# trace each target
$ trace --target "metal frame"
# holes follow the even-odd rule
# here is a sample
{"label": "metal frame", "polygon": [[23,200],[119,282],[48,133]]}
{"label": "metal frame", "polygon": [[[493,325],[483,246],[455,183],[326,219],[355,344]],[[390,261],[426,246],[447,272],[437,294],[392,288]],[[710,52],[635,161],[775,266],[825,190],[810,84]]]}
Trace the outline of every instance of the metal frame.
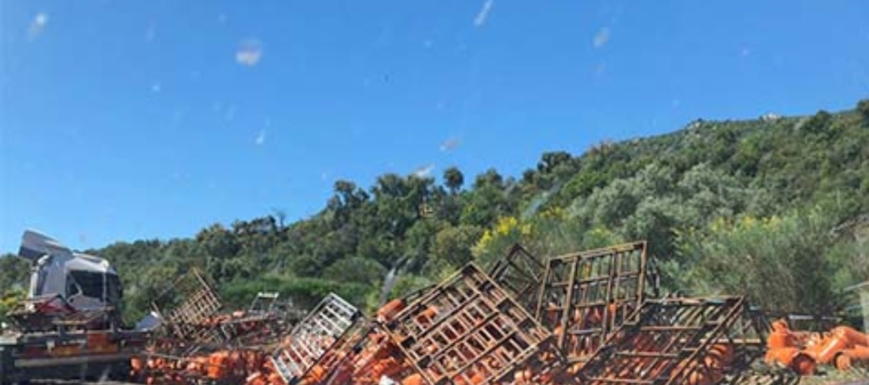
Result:
{"label": "metal frame", "polygon": [[334,293],[330,293],[298,324],[293,328],[283,346],[279,348],[272,354],[271,359],[277,371],[288,385],[294,385],[307,375],[312,368],[326,358],[328,353],[335,353],[335,347],[345,336],[361,319],[362,314],[358,309]]}
{"label": "metal frame", "polygon": [[[703,298],[677,298],[646,301],[606,342],[606,348],[599,349],[582,368],[579,375],[583,383],[589,385],[622,384],[676,385],[697,383],[699,377],[707,379],[717,376],[712,383],[720,383],[726,380],[727,372],[737,373],[745,368],[745,362],[739,363],[738,355],[745,352],[738,350],[740,344],[747,345],[751,342],[735,340],[732,336],[749,329],[744,323],[746,312],[746,300],[742,297],[725,297],[717,299]],[[726,367],[712,368],[710,362],[715,357],[714,346],[729,345],[733,352],[735,365],[728,363]]]}
{"label": "metal frame", "polygon": [[205,323],[222,308],[222,304],[216,293],[196,268],[188,273],[178,278],[171,287],[165,290],[151,303],[153,310],[162,315],[171,334],[178,339],[200,342],[206,342],[213,341],[220,337]]}
{"label": "metal frame", "polygon": [[606,338],[634,311],[641,305],[646,297],[657,297],[656,279],[649,273],[646,241],[642,241],[548,258],[536,303],[535,318],[557,334],[557,346],[572,364],[585,362],[603,343]]}
{"label": "metal frame", "polygon": [[532,254],[518,243],[513,245],[506,256],[496,261],[490,268],[488,272],[492,279],[513,295],[522,306],[532,314],[535,310],[538,296],[546,265],[537,257]]}
{"label": "metal frame", "polygon": [[552,335],[539,323],[504,289],[478,267],[471,263],[402,310],[385,326],[390,339],[429,385],[460,383],[480,385],[514,381],[513,375],[518,371],[531,369],[536,377],[531,383],[541,383],[540,378],[554,372],[562,360],[552,345]]}
{"label": "metal frame", "polygon": [[249,313],[267,313],[272,311],[275,306],[277,302],[279,297],[279,293],[273,292],[258,292],[256,296],[252,301],[247,311]]}

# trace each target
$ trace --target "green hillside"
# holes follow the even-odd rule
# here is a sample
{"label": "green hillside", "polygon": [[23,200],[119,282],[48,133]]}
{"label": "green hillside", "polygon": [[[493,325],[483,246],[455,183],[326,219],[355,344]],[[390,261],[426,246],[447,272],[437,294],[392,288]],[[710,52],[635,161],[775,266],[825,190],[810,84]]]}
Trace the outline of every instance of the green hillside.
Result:
{"label": "green hillside", "polygon": [[[865,213],[869,213],[869,100],[863,100],[854,110],[837,113],[819,112],[809,117],[769,117],[744,121],[697,121],[671,134],[614,143],[601,143],[576,156],[563,152],[543,153],[538,164],[516,177],[502,176],[494,169],[470,179],[455,168],[446,169],[441,179],[385,174],[366,190],[350,181],[335,181],[333,196],[316,216],[288,224],[277,214],[225,225],[215,224],[202,229],[193,239],[125,241],[87,252],[109,258],[120,270],[125,286],[125,314],[132,320],[146,312],[149,299],[178,275],[196,266],[211,274],[228,302],[242,305],[260,290],[279,291],[303,305],[310,305],[332,290],[369,310],[382,300],[385,280],[391,296],[435,282],[464,263],[475,260],[485,263],[504,252],[511,243],[521,242],[537,254],[559,253],[637,239],[649,239],[651,252],[660,262],[661,283],[667,290],[701,294],[746,294],[768,310],[834,312],[844,304],[839,289],[869,279],[869,242]],[[28,267],[13,258],[0,258],[0,292],[7,294],[23,287]]]}

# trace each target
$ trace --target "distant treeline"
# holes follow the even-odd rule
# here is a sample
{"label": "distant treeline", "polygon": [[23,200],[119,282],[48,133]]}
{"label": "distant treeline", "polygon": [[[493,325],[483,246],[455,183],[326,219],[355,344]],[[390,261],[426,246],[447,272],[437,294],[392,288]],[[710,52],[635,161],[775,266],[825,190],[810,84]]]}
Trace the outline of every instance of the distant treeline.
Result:
{"label": "distant treeline", "polygon": [[[647,239],[667,290],[698,294],[748,294],[753,302],[769,309],[813,313],[839,311],[848,299],[839,294],[843,287],[869,279],[869,225],[855,218],[869,211],[869,100],[863,100],[855,110],[838,113],[819,112],[809,117],[766,116],[756,120],[715,122],[698,120],[678,131],[661,136],[595,145],[577,157],[565,152],[543,153],[538,164],[518,177],[505,177],[493,169],[468,180],[458,168],[447,168],[440,179],[384,174],[367,190],[346,179],[334,182],[334,194],[316,216],[288,224],[280,212],[227,226],[215,224],[202,229],[193,239],[123,241],[89,252],[114,262],[125,283],[124,313],[132,321],[147,312],[149,300],[177,276],[196,266],[209,274],[230,306],[242,306],[260,291],[277,291],[306,307],[332,291],[365,308],[375,308],[385,296],[397,295],[436,282],[468,261],[484,263],[505,252],[512,243],[520,242],[538,255],[550,255],[632,240]],[[28,268],[23,261],[0,257],[0,291],[7,297],[24,291]],[[7,298],[0,302],[0,314],[13,301]]]}

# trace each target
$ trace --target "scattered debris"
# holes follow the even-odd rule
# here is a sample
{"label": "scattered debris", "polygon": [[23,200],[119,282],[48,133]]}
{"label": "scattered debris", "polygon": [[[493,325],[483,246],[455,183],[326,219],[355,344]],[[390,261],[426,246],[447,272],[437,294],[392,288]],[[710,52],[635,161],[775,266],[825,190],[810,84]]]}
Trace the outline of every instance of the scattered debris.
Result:
{"label": "scattered debris", "polygon": [[[277,385],[449,385],[517,384],[792,385],[826,365],[852,374],[869,365],[869,336],[849,327],[835,326],[827,333],[792,331],[789,322],[802,322],[802,317],[780,318],[773,322],[741,296],[691,298],[660,295],[654,265],[647,255],[647,242],[636,242],[542,259],[517,244],[485,270],[471,263],[441,283],[387,302],[371,318],[333,292],[305,315],[275,293],[259,293],[245,310],[228,311],[203,273],[193,270],[177,280],[154,300],[151,315],[132,331],[117,331],[106,315],[71,309],[61,296],[28,301],[31,317],[12,317],[19,334],[16,345],[0,345],[0,382],[19,378],[7,376],[9,363],[56,356],[59,350],[74,349],[73,356],[92,367],[104,351],[124,352],[124,366],[112,360],[105,369],[136,383],[177,385],[212,384]],[[56,327],[60,334],[37,341]]]}

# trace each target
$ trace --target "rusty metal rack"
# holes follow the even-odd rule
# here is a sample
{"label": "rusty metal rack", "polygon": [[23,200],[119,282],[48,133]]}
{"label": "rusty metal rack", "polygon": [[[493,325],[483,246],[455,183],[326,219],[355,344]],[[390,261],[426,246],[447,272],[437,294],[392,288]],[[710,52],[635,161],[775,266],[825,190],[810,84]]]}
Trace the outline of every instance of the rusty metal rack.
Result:
{"label": "rusty metal rack", "polygon": [[552,257],[547,259],[534,315],[543,325],[554,331],[557,337],[557,346],[567,358],[570,364],[582,364],[601,346],[608,335],[618,328],[625,318],[639,307],[645,298],[657,297],[657,286],[648,264],[645,242],[635,242],[611,247]]}
{"label": "rusty metal rack", "polygon": [[177,279],[174,284],[158,296],[152,303],[152,308],[164,317],[163,321],[172,337],[182,340],[198,342],[210,342],[220,337],[209,327],[206,322],[221,309],[222,305],[217,295],[199,271],[195,269]]}
{"label": "rusty metal rack", "polygon": [[545,266],[541,259],[532,254],[519,244],[515,244],[506,256],[496,261],[490,268],[488,272],[492,279],[511,294],[525,309],[532,313],[535,311],[538,295],[543,278]]}
{"label": "rusty metal rack", "polygon": [[278,373],[288,385],[293,385],[297,383],[322,360],[328,358],[327,353],[337,352],[334,348],[356,324],[362,320],[362,315],[359,310],[334,293],[330,293],[327,297],[322,300],[299,324],[295,325],[283,346],[278,349],[272,354],[271,359]]}
{"label": "rusty metal rack", "polygon": [[552,335],[541,325],[503,288],[474,264],[468,264],[459,272],[446,280],[398,313],[385,327],[390,338],[428,385],[462,383],[479,385],[514,381],[514,375],[531,368],[534,376],[533,383],[541,383],[540,379],[556,370],[562,360],[552,345]]}
{"label": "rusty metal rack", "polygon": [[696,299],[682,298],[647,300],[605,343],[606,347],[598,350],[582,368],[578,375],[584,384],[592,385],[615,384],[638,384],[661,385],[722,383],[731,368],[737,342],[730,336],[741,332],[740,320],[745,317],[746,303],[744,297],[726,297],[717,299],[700,298]]}

